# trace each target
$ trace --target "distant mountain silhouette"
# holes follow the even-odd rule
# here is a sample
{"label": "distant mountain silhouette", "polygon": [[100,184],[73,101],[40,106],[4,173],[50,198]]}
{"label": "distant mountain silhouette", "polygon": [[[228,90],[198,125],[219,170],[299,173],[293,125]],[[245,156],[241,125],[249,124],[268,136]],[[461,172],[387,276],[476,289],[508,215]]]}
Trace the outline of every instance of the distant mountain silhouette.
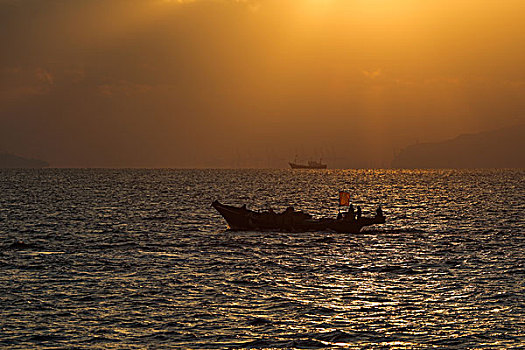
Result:
{"label": "distant mountain silhouette", "polygon": [[450,140],[436,143],[422,143],[409,146],[400,152],[392,162],[392,168],[525,168],[525,124],[497,130],[475,134],[466,134]]}
{"label": "distant mountain silhouette", "polygon": [[35,159],[29,159],[19,156],[7,153],[0,153],[0,168],[40,168],[50,166],[47,162],[41,160]]}

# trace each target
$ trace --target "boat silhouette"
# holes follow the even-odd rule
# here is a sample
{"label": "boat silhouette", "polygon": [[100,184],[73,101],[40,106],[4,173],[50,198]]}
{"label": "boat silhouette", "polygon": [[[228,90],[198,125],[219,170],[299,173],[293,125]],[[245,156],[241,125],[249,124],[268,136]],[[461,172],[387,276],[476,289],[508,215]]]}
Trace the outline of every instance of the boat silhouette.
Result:
{"label": "boat silhouette", "polygon": [[310,161],[306,164],[300,164],[295,161],[293,162],[289,162],[290,167],[293,169],[326,169],[328,164],[323,164],[320,160],[319,162],[315,161]]}
{"label": "boat silhouette", "polygon": [[287,208],[283,213],[275,213],[271,208],[267,211],[261,212],[254,211],[247,209],[246,205],[239,207],[223,204],[216,200],[211,205],[223,216],[231,230],[242,231],[267,231],[290,232],[322,231],[329,230],[342,233],[359,233],[363,227],[372,225],[385,223],[385,216],[380,212],[374,217],[358,217],[348,215],[345,217],[315,219],[310,214],[300,211],[296,211],[291,207]]}

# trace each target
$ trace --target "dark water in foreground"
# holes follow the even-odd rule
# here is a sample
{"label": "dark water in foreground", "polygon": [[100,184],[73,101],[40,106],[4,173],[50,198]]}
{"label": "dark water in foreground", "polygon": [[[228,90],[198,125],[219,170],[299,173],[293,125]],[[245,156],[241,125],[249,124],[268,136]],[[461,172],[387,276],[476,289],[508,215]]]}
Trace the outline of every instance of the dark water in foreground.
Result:
{"label": "dark water in foreground", "polygon": [[[525,170],[450,171],[419,171],[155,170],[0,170],[0,347],[17,348],[77,347],[98,348],[309,348],[337,347],[362,348],[525,348]],[[317,215],[335,215],[337,190],[348,189],[366,214],[382,203],[388,224],[368,229],[364,234],[227,232],[222,218],[209,207],[212,200],[217,198],[231,204],[247,203],[249,207],[283,209],[290,204]]]}

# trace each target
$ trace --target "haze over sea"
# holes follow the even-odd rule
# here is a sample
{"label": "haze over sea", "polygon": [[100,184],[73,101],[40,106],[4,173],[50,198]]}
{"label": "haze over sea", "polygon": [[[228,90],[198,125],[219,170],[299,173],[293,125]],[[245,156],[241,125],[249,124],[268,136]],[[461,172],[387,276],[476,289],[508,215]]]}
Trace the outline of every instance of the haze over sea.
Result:
{"label": "haze over sea", "polygon": [[[315,171],[263,170],[95,170],[42,169],[38,170],[0,170],[0,303],[0,348],[317,348],[332,347],[365,348],[525,348],[525,219],[525,170],[337,170]],[[348,190],[367,216],[381,203],[388,223],[367,229],[359,235],[329,233],[229,232],[222,217],[209,206],[214,199],[236,205],[247,204],[249,208],[283,210],[290,205],[318,216],[336,216],[338,190]]]}

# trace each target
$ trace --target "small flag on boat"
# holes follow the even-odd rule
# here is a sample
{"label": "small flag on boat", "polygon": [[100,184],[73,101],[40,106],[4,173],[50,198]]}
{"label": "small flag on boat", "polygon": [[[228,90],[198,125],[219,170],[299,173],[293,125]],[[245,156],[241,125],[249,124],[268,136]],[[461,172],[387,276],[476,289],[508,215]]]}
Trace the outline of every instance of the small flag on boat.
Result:
{"label": "small flag on boat", "polygon": [[339,191],[339,205],[342,206],[349,206],[350,204],[350,193],[345,191]]}

